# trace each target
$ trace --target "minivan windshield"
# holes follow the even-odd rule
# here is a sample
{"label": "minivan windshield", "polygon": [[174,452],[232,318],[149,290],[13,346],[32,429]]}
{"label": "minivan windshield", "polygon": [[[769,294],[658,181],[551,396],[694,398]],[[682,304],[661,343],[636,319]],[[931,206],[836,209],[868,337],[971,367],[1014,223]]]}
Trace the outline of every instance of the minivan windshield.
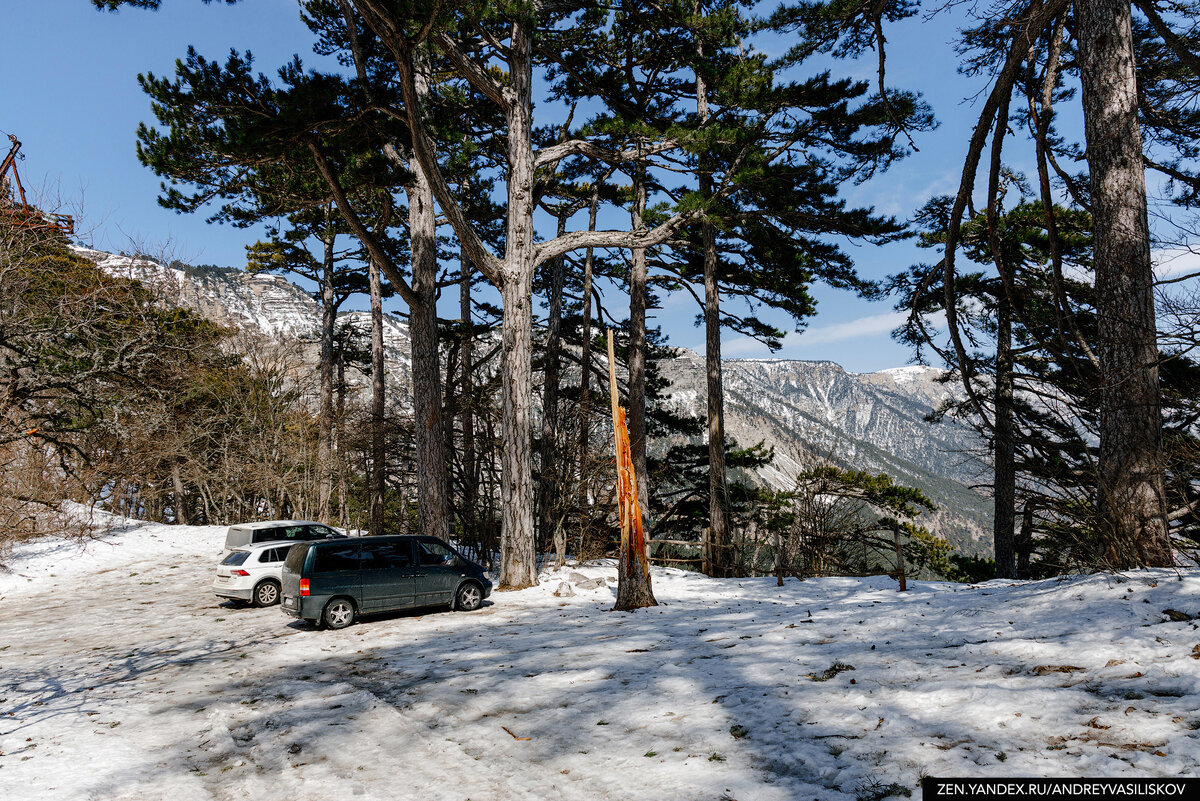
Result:
{"label": "minivan windshield", "polygon": [[226,556],[225,558],[221,563],[222,565],[239,566],[245,563],[250,553],[246,551],[235,551]]}

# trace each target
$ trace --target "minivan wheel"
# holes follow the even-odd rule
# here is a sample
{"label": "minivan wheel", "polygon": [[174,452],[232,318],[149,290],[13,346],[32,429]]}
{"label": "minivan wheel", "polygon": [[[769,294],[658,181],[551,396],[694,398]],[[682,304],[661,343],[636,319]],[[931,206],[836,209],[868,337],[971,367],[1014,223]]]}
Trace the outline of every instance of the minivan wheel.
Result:
{"label": "minivan wheel", "polygon": [[475,611],[481,606],[483,598],[482,588],[474,582],[466,582],[457,590],[455,601],[455,609],[463,611]]}
{"label": "minivan wheel", "polygon": [[280,599],[280,585],[276,582],[268,580],[261,583],[254,589],[253,599],[254,605],[258,607],[264,607],[273,605],[279,603]]}
{"label": "minivan wheel", "polygon": [[342,598],[337,598],[327,603],[322,614],[322,620],[329,629],[341,629],[347,627],[354,621],[355,611],[353,604],[349,600]]}

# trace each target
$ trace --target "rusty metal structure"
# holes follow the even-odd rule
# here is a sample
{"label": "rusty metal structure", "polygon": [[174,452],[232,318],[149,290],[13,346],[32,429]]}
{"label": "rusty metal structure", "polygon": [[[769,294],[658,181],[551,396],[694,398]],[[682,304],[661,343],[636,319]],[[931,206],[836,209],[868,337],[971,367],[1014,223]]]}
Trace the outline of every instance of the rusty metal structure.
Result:
{"label": "rusty metal structure", "polygon": [[18,157],[24,158],[19,153],[22,143],[11,133],[8,137],[12,144],[11,149],[0,165],[0,185],[4,191],[0,192],[0,225],[15,228],[47,230],[57,231],[68,236],[74,234],[74,221],[72,216],[47,212],[41,210],[29,204],[17,169]]}

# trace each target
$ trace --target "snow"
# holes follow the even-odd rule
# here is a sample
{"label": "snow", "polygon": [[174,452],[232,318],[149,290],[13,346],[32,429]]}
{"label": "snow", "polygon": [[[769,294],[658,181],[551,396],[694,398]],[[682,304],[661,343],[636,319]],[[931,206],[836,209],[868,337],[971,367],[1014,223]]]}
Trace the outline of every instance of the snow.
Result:
{"label": "snow", "polygon": [[0,797],[17,799],[397,799],[631,799],[771,801],[854,798],[891,783],[914,789],[922,776],[1200,776],[1200,633],[1195,622],[1170,622],[1163,609],[1200,613],[1200,571],[1155,571],[1032,582],[991,582],[977,586],[915,582],[901,595],[891,579],[717,580],[675,570],[654,569],[656,609],[611,613],[615,584],[558,599],[552,594],[573,570],[591,577],[616,577],[611,562],[543,573],[540,587],[494,594],[478,613],[423,611],[374,617],[339,632],[316,631],[271,609],[242,609],[219,603],[209,588],[225,529],[127,523],[85,547],[49,540],[18,548],[0,582]]}
{"label": "snow", "polygon": [[889,377],[898,385],[907,384],[934,374],[939,374],[943,371],[928,366],[918,365],[910,365],[902,367],[890,368],[877,371],[873,374]]}

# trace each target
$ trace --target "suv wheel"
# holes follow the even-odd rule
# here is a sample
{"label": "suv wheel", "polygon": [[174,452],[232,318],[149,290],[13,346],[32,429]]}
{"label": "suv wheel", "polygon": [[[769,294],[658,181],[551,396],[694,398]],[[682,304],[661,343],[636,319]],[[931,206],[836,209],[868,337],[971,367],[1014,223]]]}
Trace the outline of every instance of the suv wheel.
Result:
{"label": "suv wheel", "polygon": [[483,599],[483,595],[481,587],[476,582],[465,582],[458,590],[455,597],[455,609],[463,611],[475,611],[481,606]]}
{"label": "suv wheel", "polygon": [[330,629],[341,629],[347,627],[355,620],[355,610],[353,604],[346,598],[336,598],[327,603],[322,614],[322,622]]}
{"label": "suv wheel", "polygon": [[280,599],[280,585],[274,581],[269,580],[262,582],[256,586],[253,595],[253,602],[255,606],[260,607],[270,606],[279,603]]}

